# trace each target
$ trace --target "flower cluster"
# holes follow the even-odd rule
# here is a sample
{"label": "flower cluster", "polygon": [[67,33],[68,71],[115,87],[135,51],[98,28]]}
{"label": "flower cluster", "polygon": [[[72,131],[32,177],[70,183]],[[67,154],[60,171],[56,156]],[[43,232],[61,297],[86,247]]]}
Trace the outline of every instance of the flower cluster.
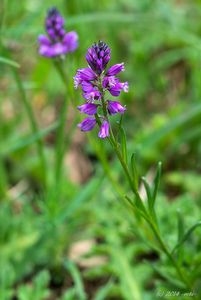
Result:
{"label": "flower cluster", "polygon": [[[110,59],[110,49],[106,43],[100,41],[94,44],[91,48],[89,48],[86,55],[86,59],[88,63],[88,68],[79,69],[76,74],[74,78],[74,82],[75,88],[81,87],[83,92],[83,96],[85,100],[84,104],[78,107],[81,113],[85,113],[89,116],[86,118],[78,125],[82,131],[89,131],[93,129],[98,122],[100,126],[100,130],[98,134],[99,138],[105,138],[109,136],[110,132],[109,118],[108,117],[109,115],[113,115],[117,113],[123,114],[125,112],[126,108],[119,103],[121,102],[106,99],[106,92],[108,91],[111,95],[115,97],[119,96],[121,91],[128,92],[128,83],[126,82],[122,83],[116,76],[119,72],[124,71],[124,64],[122,63],[114,65],[107,70],[106,71],[106,67]],[[98,114],[98,110],[102,112],[102,114]]]}
{"label": "flower cluster", "polygon": [[39,45],[39,52],[42,56],[49,57],[53,57],[66,54],[66,53],[71,52],[72,52],[77,48],[78,44],[78,37],[77,33],[73,31],[66,33],[65,29],[64,28],[64,20],[56,8],[53,7],[48,11],[45,24],[47,35],[39,35],[38,39]]}

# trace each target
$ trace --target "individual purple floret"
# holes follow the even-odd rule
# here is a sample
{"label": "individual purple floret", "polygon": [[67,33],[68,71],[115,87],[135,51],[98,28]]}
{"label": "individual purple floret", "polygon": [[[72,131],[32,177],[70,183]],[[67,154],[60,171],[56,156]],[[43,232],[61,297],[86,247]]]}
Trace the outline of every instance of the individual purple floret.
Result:
{"label": "individual purple floret", "polygon": [[86,103],[82,105],[77,107],[80,111],[82,113],[88,114],[89,115],[93,115],[97,113],[97,111],[98,105],[93,103]]}
{"label": "individual purple floret", "polygon": [[63,55],[69,52],[72,52],[77,48],[78,44],[78,37],[77,33],[73,31],[66,33],[66,32],[63,26],[64,26],[64,20],[56,8],[53,7],[48,11],[45,24],[47,35],[39,35],[38,39],[39,45],[39,54],[46,57],[55,57],[61,55]]}
{"label": "individual purple floret", "polygon": [[83,96],[86,102],[86,103],[78,107],[81,113],[84,113],[90,116],[94,114],[94,118],[90,117],[85,119],[78,125],[82,131],[89,131],[93,129],[97,121],[100,127],[100,130],[98,134],[99,138],[103,139],[110,136],[110,131],[109,116],[119,113],[122,114],[125,112],[126,108],[119,103],[121,102],[109,100],[108,101],[106,92],[109,92],[112,96],[116,97],[120,95],[121,91],[128,92],[128,82],[120,82],[120,79],[115,76],[124,70],[124,63],[116,64],[112,66],[106,71],[106,67],[110,59],[110,54],[111,50],[104,42],[100,41],[94,44],[91,48],[89,48],[86,55],[86,59],[88,63],[88,68],[78,69],[76,74],[74,78],[74,85],[76,89],[80,86],[83,92]]}
{"label": "individual purple floret", "polygon": [[112,115],[118,113],[123,114],[125,112],[126,108],[122,106],[120,102],[116,101],[112,101],[108,100],[107,104],[108,102],[108,104],[107,108],[109,113],[110,114]]}
{"label": "individual purple floret", "polygon": [[124,63],[119,63],[121,64],[116,64],[109,68],[107,72],[106,73],[107,76],[114,76],[121,72],[125,70],[124,65]]}
{"label": "individual purple floret", "polygon": [[109,136],[110,135],[109,132],[109,122],[106,120],[104,120],[100,127],[100,130],[98,134],[98,137],[103,139]]}
{"label": "individual purple floret", "polygon": [[89,118],[85,118],[82,122],[78,124],[78,126],[81,130],[82,131],[89,131],[93,129],[95,127],[96,123],[96,119],[91,117],[87,117]]}

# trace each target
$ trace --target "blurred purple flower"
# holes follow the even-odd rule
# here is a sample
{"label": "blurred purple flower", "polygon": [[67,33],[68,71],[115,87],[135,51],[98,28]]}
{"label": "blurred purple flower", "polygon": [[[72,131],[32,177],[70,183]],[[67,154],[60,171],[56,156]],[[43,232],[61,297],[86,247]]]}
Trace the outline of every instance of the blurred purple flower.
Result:
{"label": "blurred purple flower", "polygon": [[77,48],[78,44],[78,37],[77,33],[73,31],[66,33],[64,27],[64,20],[56,8],[53,7],[48,11],[45,24],[47,35],[39,35],[38,39],[39,45],[39,54],[46,57],[55,57],[61,55],[63,55],[69,52],[72,52]]}

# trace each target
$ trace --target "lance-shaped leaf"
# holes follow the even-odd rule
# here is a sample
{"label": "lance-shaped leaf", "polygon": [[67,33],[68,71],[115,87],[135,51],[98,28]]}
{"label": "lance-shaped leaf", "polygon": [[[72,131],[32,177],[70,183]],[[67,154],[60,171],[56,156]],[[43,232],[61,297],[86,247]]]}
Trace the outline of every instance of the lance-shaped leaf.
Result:
{"label": "lance-shaped leaf", "polygon": [[127,146],[126,135],[124,130],[122,126],[120,130],[121,141],[122,155],[124,159],[124,160],[126,163],[126,165],[128,161],[127,152]]}
{"label": "lance-shaped leaf", "polygon": [[138,190],[138,176],[136,164],[136,156],[134,152],[131,157],[131,167],[132,173],[134,184],[136,190]]}
{"label": "lance-shaped leaf", "polygon": [[154,208],[153,201],[153,197],[152,190],[150,186],[145,177],[142,177],[142,179],[146,192],[148,205],[149,211],[155,221],[156,223],[157,221],[156,214]]}
{"label": "lance-shaped leaf", "polygon": [[21,66],[16,62],[14,61],[4,57],[0,56],[0,63],[6,64],[12,67],[18,68]]}
{"label": "lance-shaped leaf", "polygon": [[[177,219],[178,233],[177,242],[178,244],[184,235],[185,231],[185,226],[183,216],[180,210],[178,208],[177,213],[177,217],[178,221]],[[183,256],[183,250],[181,246],[178,250],[178,260],[181,261]]]}
{"label": "lance-shaped leaf", "polygon": [[181,238],[177,244],[175,246],[172,251],[172,255],[179,247],[181,247],[184,242],[189,238],[192,233],[197,227],[201,226],[201,221],[199,221],[196,223],[186,231],[186,232]]}
{"label": "lance-shaped leaf", "polygon": [[154,179],[154,187],[153,191],[152,204],[151,204],[153,208],[155,202],[159,186],[160,182],[161,173],[162,163],[160,162],[158,162],[157,170],[156,175]]}

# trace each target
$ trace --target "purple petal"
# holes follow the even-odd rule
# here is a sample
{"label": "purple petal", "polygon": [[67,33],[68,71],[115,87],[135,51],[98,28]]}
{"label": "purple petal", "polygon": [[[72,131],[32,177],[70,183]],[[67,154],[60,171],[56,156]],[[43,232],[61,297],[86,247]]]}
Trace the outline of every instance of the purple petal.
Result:
{"label": "purple petal", "polygon": [[98,134],[98,137],[103,139],[109,136],[109,125],[108,121],[104,120],[100,128],[100,130]]}
{"label": "purple petal", "polygon": [[91,103],[86,103],[82,105],[77,107],[79,109],[81,113],[84,113],[89,115],[93,115],[97,113],[97,111],[98,105]]}
{"label": "purple petal", "polygon": [[88,93],[94,90],[94,86],[91,82],[83,81],[81,83],[82,89],[84,93]]}
{"label": "purple petal", "polygon": [[63,42],[66,47],[68,52],[73,52],[78,46],[78,36],[76,32],[74,31],[70,31],[72,32],[68,32],[64,37]]}
{"label": "purple petal", "polygon": [[108,89],[116,85],[119,80],[113,76],[105,76],[103,80],[103,86],[104,88],[108,88]]}
{"label": "purple petal", "polygon": [[39,53],[43,56],[48,57],[53,57],[67,53],[66,52],[66,48],[61,44],[63,43],[57,43],[49,46],[45,45],[42,44],[39,49]]}
{"label": "purple petal", "polygon": [[111,94],[111,95],[115,96],[115,97],[120,95],[121,90],[125,91],[123,92],[128,92],[128,82],[120,83],[122,82],[116,81],[116,84],[110,88],[108,88],[108,89]]}
{"label": "purple petal", "polygon": [[109,114],[112,114],[110,115],[114,114],[119,113],[123,114],[125,112],[126,108],[121,105],[120,102],[116,101],[110,101],[109,99],[108,104],[108,106],[107,106]]}
{"label": "purple petal", "polygon": [[97,76],[91,68],[82,68],[84,69],[79,69],[78,72],[80,76],[81,80],[85,81],[89,81],[94,80],[98,77]]}
{"label": "purple petal", "polygon": [[82,131],[90,131],[95,127],[96,123],[96,119],[94,118],[88,117],[90,118],[85,118],[82,122],[78,124],[78,126],[81,130]]}
{"label": "purple petal", "polygon": [[126,82],[122,83],[122,85],[123,91],[127,93],[129,89],[129,87],[128,82]]}
{"label": "purple petal", "polygon": [[38,38],[38,42],[42,45],[47,45],[47,46],[51,45],[51,42],[47,36],[43,35],[39,35]]}
{"label": "purple petal", "polygon": [[73,77],[74,81],[74,88],[77,89],[79,85],[80,85],[82,81],[81,82],[80,74],[77,72],[75,76]]}
{"label": "purple petal", "polygon": [[101,93],[97,90],[90,90],[92,91],[83,93],[83,96],[86,100],[94,102],[92,101],[96,100],[100,100],[101,98]]}
{"label": "purple petal", "polygon": [[46,57],[50,57],[54,56],[53,53],[52,48],[51,46],[41,45],[39,48],[39,54]]}
{"label": "purple petal", "polygon": [[119,63],[121,64],[116,64],[109,68],[107,72],[106,73],[107,76],[114,76],[121,72],[122,71],[124,71],[125,70],[124,65],[124,63]]}

